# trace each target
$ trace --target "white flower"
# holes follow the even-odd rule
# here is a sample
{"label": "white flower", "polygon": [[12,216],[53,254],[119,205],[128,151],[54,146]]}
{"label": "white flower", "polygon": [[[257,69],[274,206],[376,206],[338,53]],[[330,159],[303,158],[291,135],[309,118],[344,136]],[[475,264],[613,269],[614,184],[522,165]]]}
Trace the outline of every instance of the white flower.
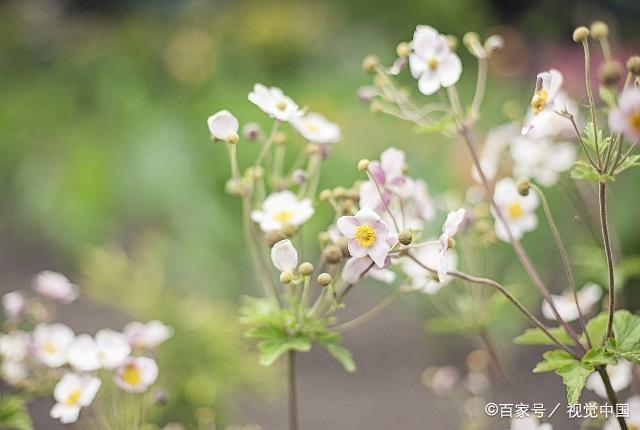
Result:
{"label": "white flower", "polygon": [[44,324],[40,324],[34,329],[33,336],[35,353],[37,358],[48,367],[56,368],[64,365],[67,361],[67,351],[69,347],[74,340],[75,336],[72,330],[64,324],[59,323],[55,323],[50,325]]}
{"label": "white flower", "polygon": [[575,131],[571,122],[565,117],[558,114],[558,112],[565,111],[573,116],[578,127],[582,127],[583,121],[580,112],[578,103],[574,100],[564,91],[560,90],[556,95],[553,102],[553,108],[548,108],[534,115],[533,107],[529,110],[525,119],[524,135],[534,139],[546,139],[550,138],[554,139],[558,138],[568,140],[575,138]]}
{"label": "white flower", "polygon": [[20,331],[14,331],[9,334],[4,334],[0,335],[0,354],[4,360],[13,361],[18,362],[24,360],[27,355],[30,343],[30,336],[26,332]]}
{"label": "white flower", "polygon": [[4,381],[11,385],[19,385],[27,379],[29,373],[27,367],[24,362],[18,361],[4,360],[2,363],[2,377]]}
{"label": "white flower", "polygon": [[3,295],[2,300],[2,305],[4,312],[8,319],[14,320],[19,319],[23,316],[27,309],[25,295],[20,291],[13,291]]}
{"label": "white flower", "polygon": [[281,272],[293,271],[298,266],[298,255],[297,251],[289,239],[278,241],[271,249],[271,260],[275,267]]}
{"label": "white flower", "polygon": [[[633,364],[627,360],[621,359],[617,365],[608,365],[606,369],[610,379],[613,390],[619,392],[629,387],[633,378]],[[593,373],[587,379],[585,387],[590,390],[595,392],[599,396],[603,398],[608,398],[606,389],[599,374],[597,373]]]}
{"label": "white flower", "polygon": [[[640,428],[640,395],[634,395],[625,402],[628,406],[629,416],[625,418],[627,425],[630,430]],[[607,421],[604,426],[602,430],[620,430],[620,425],[617,420],[614,416]]]}
{"label": "white flower", "polygon": [[387,225],[383,222],[378,214],[366,207],[359,210],[355,216],[343,216],[337,219],[337,226],[339,230],[345,237],[349,239],[348,248],[352,257],[363,257],[368,255],[379,268],[383,268],[389,252],[389,246],[388,242],[389,233]]}
{"label": "white flower", "polygon": [[449,270],[449,259],[447,256],[448,251],[451,246],[451,242],[454,236],[458,231],[460,226],[464,220],[465,214],[466,212],[464,208],[461,208],[448,214],[442,228],[442,233],[439,238],[439,255],[437,267],[438,280],[442,283],[447,280],[447,273]]}
{"label": "white flower", "polygon": [[212,137],[224,141],[230,142],[232,143],[238,140],[238,135],[239,123],[236,117],[227,110],[222,110],[208,117],[207,124]]}
{"label": "white flower", "polygon": [[618,106],[612,109],[609,114],[609,125],[612,131],[618,133],[622,133],[632,142],[637,142],[640,138],[640,88],[634,87],[624,91],[620,97]]}
{"label": "white flower", "polygon": [[66,424],[72,423],[78,420],[79,415],[81,408],[89,406],[93,401],[101,385],[101,381],[96,377],[71,373],[66,373],[60,380],[55,387],[54,392],[54,398],[56,403],[52,408],[50,412],[50,416],[55,419],[59,419],[61,423]]}
{"label": "white flower", "polygon": [[[556,97],[559,93],[561,89],[563,81],[563,76],[557,69],[552,69],[547,72],[542,72],[538,74],[536,82],[536,88],[531,103],[531,112],[532,114],[521,131],[524,136],[532,130],[536,128],[545,128],[541,126],[553,115],[559,116],[554,111],[561,111],[564,107],[561,103],[557,103]],[[568,123],[567,119],[559,117]]]}
{"label": "white flower", "polygon": [[141,348],[146,350],[150,350],[155,348],[170,338],[173,334],[173,329],[159,321],[153,320],[146,323],[135,321],[131,322],[124,327],[123,332],[129,344],[133,348]]}
{"label": "white flower", "polygon": [[264,112],[273,118],[283,121],[289,121],[292,119],[303,115],[298,106],[292,99],[283,94],[282,89],[275,87],[268,88],[257,82],[254,86],[253,91],[249,93],[248,99],[259,107]]}
{"label": "white flower", "polygon": [[304,115],[305,116],[293,118],[291,121],[292,126],[306,139],[311,142],[321,144],[326,144],[335,143],[339,141],[341,137],[341,132],[338,125],[328,120],[321,114],[313,112],[309,112]]}
{"label": "white flower", "polygon": [[32,285],[35,291],[47,298],[63,304],[68,304],[76,300],[78,296],[78,290],[77,286],[71,283],[67,277],[59,273],[51,271],[42,271],[33,280]]}
{"label": "white flower", "polygon": [[426,95],[433,94],[442,87],[448,87],[453,85],[459,80],[462,70],[462,65],[458,56],[450,50],[447,39],[430,26],[422,25],[416,28],[411,44],[413,51],[409,58],[409,64],[412,76],[418,80],[419,91]]}
{"label": "white flower", "polygon": [[[445,285],[451,280],[447,276],[440,281],[429,271],[411,259],[406,257],[402,259],[401,267],[403,271],[410,279],[412,287],[422,292],[429,294],[435,294]],[[413,256],[423,264],[430,268],[439,268],[441,253],[440,245],[434,238],[412,249]],[[449,250],[446,254],[446,265],[449,270],[455,270],[458,260],[457,253],[453,250]]]}
{"label": "white flower", "polygon": [[[573,321],[578,319],[580,315],[575,300],[573,293],[567,290],[563,295],[551,295],[552,300],[558,312],[564,321]],[[601,298],[602,294],[602,288],[598,285],[594,283],[589,283],[577,292],[578,303],[583,315],[588,314]],[[547,301],[544,301],[542,305],[542,312],[545,318],[552,320],[556,319],[551,307]]]}
{"label": "white flower", "polygon": [[125,335],[109,329],[103,329],[98,332],[94,338],[86,334],[80,334],[70,346],[68,352],[68,361],[70,365],[79,370],[84,371],[93,371],[101,368],[112,369],[121,365],[127,358],[131,352],[131,348]]}
{"label": "white flower", "polygon": [[[537,225],[537,218],[535,210],[539,204],[537,193],[530,192],[527,196],[522,196],[518,193],[515,181],[511,178],[503,178],[496,183],[494,194],[494,200],[498,209],[504,218],[510,229],[514,238],[518,240],[527,232],[534,230]],[[496,215],[494,208],[491,209],[495,219],[495,228],[497,237],[504,241],[509,241],[509,237],[505,225]]]}
{"label": "white flower", "polygon": [[129,392],[138,393],[143,392],[158,379],[158,368],[157,363],[153,359],[145,357],[137,357],[135,358],[130,358],[118,369],[114,378],[115,383],[122,389]]}
{"label": "white flower", "polygon": [[[483,149],[479,159],[480,165],[487,180],[492,180],[495,176],[499,167],[500,157],[503,151],[515,137],[519,135],[519,124],[512,122],[494,128],[489,131],[485,139]],[[481,178],[474,164],[472,168],[472,177],[477,182],[481,182]]]}
{"label": "white flower", "polygon": [[526,136],[519,136],[513,140],[511,147],[511,155],[514,162],[513,173],[515,177],[528,177],[533,179],[540,184],[544,186],[554,186],[558,181],[560,174],[571,169],[575,160],[577,155],[575,146],[568,142],[554,143],[548,139],[534,140]]}
{"label": "white flower", "polygon": [[279,192],[273,193],[267,197],[263,203],[261,210],[254,210],[251,215],[251,219],[260,224],[260,227],[264,232],[282,230],[286,225],[297,226],[301,225],[305,222],[315,213],[310,199],[306,199],[299,200],[293,192],[286,190]]}
{"label": "white flower", "polygon": [[547,423],[540,424],[538,420],[534,415],[529,415],[531,416],[520,418],[513,418],[511,421],[511,425],[509,430],[553,430],[553,426],[551,424]]}

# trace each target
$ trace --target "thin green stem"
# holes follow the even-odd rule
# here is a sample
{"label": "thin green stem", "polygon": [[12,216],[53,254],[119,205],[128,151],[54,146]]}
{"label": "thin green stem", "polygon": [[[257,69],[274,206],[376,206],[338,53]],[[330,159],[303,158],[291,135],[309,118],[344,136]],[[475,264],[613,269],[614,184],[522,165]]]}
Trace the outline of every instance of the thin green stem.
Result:
{"label": "thin green stem", "polygon": [[607,214],[606,191],[606,182],[599,182],[599,208],[603,241],[606,257],[608,270],[609,286],[609,306],[607,332],[606,336],[603,342],[606,343],[609,338],[613,335],[613,322],[614,318],[616,294],[615,285],[615,271],[610,239]]}
{"label": "thin green stem", "polygon": [[331,328],[344,332],[357,327],[371,320],[386,308],[397,300],[403,292],[401,288],[399,288],[385,298],[370,309],[359,316],[349,321],[337,325]]}
{"label": "thin green stem", "polygon": [[593,129],[595,150],[599,168],[602,168],[602,161],[599,146],[597,131],[596,111],[592,88],[591,79],[590,51],[589,49],[588,40],[582,42],[584,51],[585,71],[585,76],[586,88],[589,101],[592,123]]}
{"label": "thin green stem", "polygon": [[280,121],[276,119],[272,127],[270,135],[267,141],[263,145],[261,151],[258,156],[256,160],[255,167],[260,166],[262,162],[268,151],[273,143],[276,134],[279,127]]}
{"label": "thin green stem", "polygon": [[296,371],[295,366],[296,352],[292,350],[289,350],[288,355],[288,392],[289,398],[288,402],[289,430],[297,430],[298,428],[297,394],[296,387]]}

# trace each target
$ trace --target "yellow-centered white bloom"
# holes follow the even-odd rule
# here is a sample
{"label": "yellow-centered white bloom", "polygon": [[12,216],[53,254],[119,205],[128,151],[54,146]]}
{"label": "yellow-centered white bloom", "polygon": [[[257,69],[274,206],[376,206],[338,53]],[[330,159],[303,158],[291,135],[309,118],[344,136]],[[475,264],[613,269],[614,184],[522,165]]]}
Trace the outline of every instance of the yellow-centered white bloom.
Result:
{"label": "yellow-centered white bloom", "polygon": [[336,124],[328,120],[321,114],[313,112],[307,112],[304,116],[291,119],[292,126],[308,141],[319,144],[326,144],[335,143],[339,141],[341,137],[340,127]]}
{"label": "yellow-centered white bloom", "polygon": [[74,340],[75,336],[72,330],[64,324],[59,323],[55,323],[50,325],[44,324],[39,324],[35,329],[33,333],[34,348],[36,357],[44,364],[49,367],[56,368],[61,366],[67,363],[67,353],[68,349]]}
{"label": "yellow-centered white bloom", "polygon": [[35,291],[47,298],[64,304],[68,304],[76,300],[78,296],[78,290],[77,286],[71,283],[67,277],[59,273],[47,270],[39,273],[33,280],[32,285]]}
{"label": "yellow-centered white bloom", "polygon": [[281,272],[293,271],[298,266],[298,253],[290,240],[286,239],[278,242],[271,248],[271,256],[272,262],[277,269]]}
{"label": "yellow-centered white bloom", "polygon": [[294,118],[302,116],[303,113],[292,99],[285,95],[280,88],[274,87],[269,88],[257,82],[254,86],[253,91],[249,93],[248,99],[271,117],[283,121],[289,121]]}
{"label": "yellow-centered white bloom", "polygon": [[366,207],[359,210],[355,216],[341,216],[337,221],[337,226],[340,233],[349,239],[348,248],[351,256],[356,257],[360,257],[369,256],[378,268],[384,268],[389,251],[389,246],[388,241],[389,233],[387,225],[383,222],[378,214]]}
{"label": "yellow-centered white bloom", "polygon": [[[609,376],[612,388],[617,392],[619,392],[627,388],[631,384],[633,377],[633,363],[623,359],[621,359],[617,365],[608,365],[606,369]],[[586,382],[585,387],[590,390],[595,392],[599,396],[605,399],[608,398],[605,386],[599,374],[597,373],[592,373],[588,378]]]}
{"label": "yellow-centered white bloom", "polygon": [[131,352],[131,348],[125,336],[121,333],[108,329],[103,329],[98,332],[94,338],[86,334],[80,334],[70,346],[68,352],[68,360],[69,364],[78,370],[85,371],[93,371],[101,368],[112,369],[121,365],[127,358]]}
{"label": "yellow-centered white bloom", "polygon": [[[580,316],[573,293],[570,291],[566,291],[561,295],[551,294],[552,301],[563,320],[568,321],[572,321],[577,320]],[[584,316],[591,312],[602,296],[602,288],[594,282],[586,285],[577,292],[578,304]],[[542,312],[545,318],[552,320],[556,319],[551,307],[547,301],[544,301],[542,305]]]}
{"label": "yellow-centered white bloom", "polygon": [[59,419],[61,423],[66,424],[72,423],[77,421],[82,408],[91,405],[101,385],[100,379],[92,376],[67,373],[60,380],[54,388],[54,398],[56,403],[52,408],[50,412],[50,416],[55,419]]}
{"label": "yellow-centered white bloom", "polygon": [[559,96],[563,82],[563,76],[557,69],[550,69],[549,71],[539,73],[537,77],[535,91],[531,101],[531,113],[521,131],[524,136],[530,133],[538,133],[538,135],[533,137],[547,137],[551,134],[555,134],[558,130],[548,130],[552,124],[560,124],[564,127],[571,126],[569,121],[556,113],[565,109],[567,102],[567,98],[565,95]]}
{"label": "yellow-centered white bloom", "polygon": [[170,326],[166,325],[161,322],[156,320],[153,320],[146,323],[135,321],[131,322],[124,327],[123,333],[131,347],[135,349],[141,349],[150,350],[154,349],[162,343],[171,338],[173,334],[173,330]]}
{"label": "yellow-centered white bloom", "polygon": [[116,385],[125,391],[136,393],[140,393],[146,391],[157,379],[159,373],[157,363],[153,359],[145,357],[131,357],[123,365],[119,367],[114,378]]}
{"label": "yellow-centered white bloom", "polygon": [[[511,178],[503,178],[496,183],[494,194],[494,199],[497,207],[510,229],[514,239],[518,240],[527,232],[534,230],[537,225],[537,218],[535,211],[539,204],[537,193],[531,192],[526,196],[521,196],[517,190],[515,181]],[[497,237],[504,241],[509,241],[506,227],[496,213],[494,208],[491,209],[495,220],[495,228]]]}
{"label": "yellow-centered white bloom", "polygon": [[[441,281],[432,273],[418,264],[410,258],[402,257],[401,267],[403,272],[409,279],[413,288],[419,291],[429,294],[435,294],[445,285],[451,280],[445,274],[445,279]],[[433,268],[440,267],[441,251],[438,241],[434,238],[426,241],[424,244],[420,244],[411,251],[414,256],[422,263],[428,267]],[[445,255],[447,270],[455,270],[457,265],[458,259],[457,253],[453,250],[448,250]]]}
{"label": "yellow-centered white bloom", "polygon": [[612,131],[619,133],[623,133],[626,138],[633,142],[640,140],[640,88],[633,87],[624,91],[620,97],[618,105],[609,112],[609,125]]}
{"label": "yellow-centered white bloom", "polygon": [[296,226],[300,226],[310,218],[314,213],[311,200],[307,198],[299,200],[293,192],[286,190],[279,192],[273,193],[267,197],[263,203],[261,210],[254,210],[251,215],[251,219],[259,224],[261,229],[265,232],[281,230],[287,225]]}
{"label": "yellow-centered white bloom", "polygon": [[239,122],[235,116],[226,110],[222,110],[208,117],[207,124],[212,137],[223,141],[232,142],[237,141],[238,137]]}
{"label": "yellow-centered white bloom", "polygon": [[418,80],[419,91],[426,95],[433,94],[442,87],[448,87],[453,85],[459,80],[462,70],[462,65],[459,58],[450,48],[447,39],[432,27],[425,25],[421,25],[416,27],[411,45],[413,51],[409,58],[409,65],[412,76]]}
{"label": "yellow-centered white bloom", "polygon": [[519,418],[513,418],[511,421],[511,425],[509,430],[553,430],[553,426],[548,423],[539,423],[538,419],[533,415],[529,415],[531,416]]}
{"label": "yellow-centered white bloom", "polygon": [[511,156],[514,162],[513,169],[513,173],[514,177],[527,177],[532,179],[541,185],[549,187],[555,185],[558,181],[561,173],[565,172],[571,169],[576,159],[577,154],[575,145],[569,142],[560,142],[556,143],[547,139],[532,139],[527,136],[518,136],[513,141],[511,145]]}

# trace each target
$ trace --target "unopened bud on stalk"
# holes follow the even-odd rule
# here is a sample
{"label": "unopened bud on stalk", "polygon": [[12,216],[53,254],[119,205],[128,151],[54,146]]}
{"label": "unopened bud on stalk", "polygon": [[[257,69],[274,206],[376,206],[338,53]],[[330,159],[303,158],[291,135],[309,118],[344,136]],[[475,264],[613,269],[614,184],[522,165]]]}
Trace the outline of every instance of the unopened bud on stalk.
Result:
{"label": "unopened bud on stalk", "polygon": [[250,122],[245,125],[242,129],[242,133],[247,140],[254,141],[260,139],[262,136],[262,130],[259,124],[254,122]]}
{"label": "unopened bud on stalk", "polygon": [[400,232],[398,236],[398,241],[403,245],[409,245],[411,244],[413,239],[411,231],[407,230],[403,230],[405,231]]}
{"label": "unopened bud on stalk", "polygon": [[298,270],[300,274],[304,276],[308,276],[312,274],[314,269],[314,265],[309,262],[304,262],[299,265]]}
{"label": "unopened bud on stalk", "polygon": [[263,177],[265,172],[263,167],[261,166],[255,166],[248,168],[247,171],[248,176],[254,179],[259,179]]}
{"label": "unopened bud on stalk", "polygon": [[320,244],[321,247],[324,247],[331,241],[329,233],[325,231],[318,233],[318,240]]}
{"label": "unopened bud on stalk", "polygon": [[282,131],[278,131],[274,136],[273,141],[273,143],[277,145],[281,145],[286,143],[288,139],[288,137],[286,133]]}
{"label": "unopened bud on stalk", "polygon": [[370,86],[363,86],[359,88],[357,92],[357,96],[360,101],[364,103],[369,103],[375,98],[378,93],[376,89],[374,87]]}
{"label": "unopened bud on stalk", "polygon": [[292,173],[291,178],[293,182],[299,185],[305,184],[308,178],[306,171],[302,169],[295,169]]}
{"label": "unopened bud on stalk", "polygon": [[573,33],[573,41],[577,43],[581,43],[585,42],[588,38],[590,33],[588,28],[584,26],[579,26],[581,27],[576,28]]}
{"label": "unopened bud on stalk", "polygon": [[601,21],[594,21],[590,27],[591,36],[596,40],[601,40],[607,38],[609,32],[609,28],[607,24]]}
{"label": "unopened bud on stalk", "polygon": [[280,231],[270,231],[266,233],[265,234],[265,239],[269,247],[273,247],[276,243],[285,239],[286,239],[285,235]]}
{"label": "unopened bud on stalk", "polygon": [[349,258],[350,254],[348,247],[349,240],[344,237],[340,237],[336,243],[336,244],[339,248],[344,258]]}
{"label": "unopened bud on stalk", "polygon": [[226,140],[226,142],[232,145],[234,145],[239,141],[239,137],[237,133],[233,133],[235,134],[231,134]]}
{"label": "unopened bud on stalk", "polygon": [[294,273],[291,271],[285,271],[280,274],[280,280],[284,285],[291,283],[295,278]]}
{"label": "unopened bud on stalk", "polygon": [[309,154],[310,155],[321,154],[321,151],[318,145],[314,143],[309,143],[306,147],[305,149],[308,155]]}
{"label": "unopened bud on stalk", "polygon": [[458,43],[458,39],[456,36],[452,35],[446,35],[445,37],[449,46],[449,48],[453,51],[455,51],[457,49]]}
{"label": "unopened bud on stalk", "polygon": [[379,59],[377,56],[373,55],[369,55],[364,58],[364,59],[362,63],[362,68],[364,72],[369,73],[373,73],[379,63]]}
{"label": "unopened bud on stalk", "polygon": [[633,74],[633,75],[640,76],[640,56],[633,56],[628,59],[628,60],[626,65],[629,72]]}
{"label": "unopened bud on stalk", "polygon": [[347,192],[346,188],[342,187],[343,186],[339,186],[335,188],[334,187],[333,194],[332,192],[334,198],[339,199],[343,198],[345,197]]}
{"label": "unopened bud on stalk", "polygon": [[162,388],[155,388],[152,392],[152,403],[155,405],[163,406],[164,405],[169,401],[170,397],[169,393],[166,389]]}
{"label": "unopened bud on stalk", "polygon": [[330,274],[325,272],[318,275],[317,280],[318,284],[321,286],[325,287],[331,284],[332,280],[332,278]]}
{"label": "unopened bud on stalk", "polygon": [[355,202],[351,199],[350,198],[346,198],[342,200],[340,207],[342,211],[344,214],[348,214],[352,213],[355,206]]}
{"label": "unopened bud on stalk", "polygon": [[232,195],[240,196],[243,195],[246,190],[244,184],[241,180],[237,180],[232,178],[227,181],[225,187],[226,192]]}
{"label": "unopened bud on stalk", "polygon": [[401,58],[405,58],[409,56],[411,53],[411,48],[408,42],[402,42],[397,45],[396,50],[397,55]]}
{"label": "unopened bud on stalk", "polygon": [[602,64],[598,70],[598,74],[599,80],[602,85],[609,86],[615,86],[620,80],[622,76],[622,67],[616,62],[611,61],[607,61]]}
{"label": "unopened bud on stalk", "polygon": [[367,159],[362,159],[358,162],[357,166],[358,170],[362,172],[367,171],[369,166],[370,161]]}
{"label": "unopened bud on stalk", "polygon": [[523,196],[527,196],[530,192],[531,184],[529,180],[526,178],[522,177],[517,180],[516,185],[517,190],[519,194]]}
{"label": "unopened bud on stalk", "polygon": [[331,190],[325,189],[321,191],[319,195],[320,200],[324,202],[329,201],[331,198],[332,193]]}
{"label": "unopened bud on stalk", "polygon": [[382,108],[382,104],[377,100],[373,100],[370,105],[370,112],[375,114],[381,112]]}
{"label": "unopened bud on stalk", "polygon": [[330,264],[338,264],[342,260],[343,256],[342,250],[336,245],[329,245],[323,249],[323,258]]}
{"label": "unopened bud on stalk", "polygon": [[291,237],[298,233],[298,229],[297,227],[290,224],[285,224],[282,230],[284,234],[288,237]]}

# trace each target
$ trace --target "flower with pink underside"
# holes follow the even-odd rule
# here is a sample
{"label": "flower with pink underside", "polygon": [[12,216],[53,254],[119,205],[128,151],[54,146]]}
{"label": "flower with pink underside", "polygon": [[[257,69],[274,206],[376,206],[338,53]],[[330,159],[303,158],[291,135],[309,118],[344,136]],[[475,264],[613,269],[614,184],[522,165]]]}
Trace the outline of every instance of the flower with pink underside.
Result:
{"label": "flower with pink underside", "polygon": [[393,195],[396,194],[402,197],[408,197],[413,189],[413,181],[404,175],[405,167],[405,156],[404,152],[392,147],[384,151],[380,157],[380,161],[370,161],[368,169],[371,175],[372,179],[362,184],[359,191],[360,197],[360,203],[362,207],[368,206],[382,212],[391,202]]}
{"label": "flower with pink underside", "polygon": [[383,222],[378,214],[370,209],[365,207],[359,210],[355,216],[342,216],[337,221],[337,227],[342,234],[349,239],[348,248],[352,257],[360,257],[369,256],[378,268],[383,268],[389,252],[389,246],[387,241],[389,236],[389,231],[387,225]]}
{"label": "flower with pink underside", "polygon": [[619,133],[623,133],[630,141],[634,142],[640,140],[640,88],[631,88],[623,92],[621,96],[617,107],[611,110],[609,114],[609,124],[612,131]]}
{"label": "flower with pink underside", "polygon": [[449,260],[447,256],[447,252],[452,246],[451,242],[454,236],[458,231],[464,219],[466,212],[464,208],[461,208],[448,214],[442,228],[442,233],[439,238],[440,250],[437,270],[439,282],[444,283],[447,279],[447,274],[449,266]]}

